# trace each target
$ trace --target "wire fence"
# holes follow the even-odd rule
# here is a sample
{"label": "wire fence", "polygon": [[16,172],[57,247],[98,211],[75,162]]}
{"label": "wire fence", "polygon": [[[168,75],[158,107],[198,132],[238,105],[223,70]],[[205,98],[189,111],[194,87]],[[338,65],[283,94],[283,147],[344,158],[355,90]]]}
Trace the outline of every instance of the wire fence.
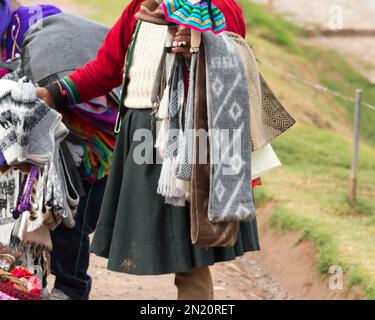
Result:
{"label": "wire fence", "polygon": [[354,114],[353,141],[352,159],[350,183],[349,192],[349,198],[352,205],[357,202],[357,190],[358,186],[357,182],[358,178],[358,171],[359,167],[358,163],[359,155],[360,131],[361,115],[361,108],[362,106],[372,111],[375,111],[375,106],[369,103],[362,100],[362,90],[358,89],[357,88],[355,97],[332,90],[325,86],[319,83],[313,83],[308,81],[302,77],[291,73],[276,67],[274,65],[260,61],[259,62],[260,64],[265,66],[270,69],[278,73],[282,76],[285,76],[314,90],[322,92],[337,97],[346,101],[352,102],[355,107]]}
{"label": "wire fence", "polygon": [[[342,99],[348,101],[355,103],[356,99],[355,97],[344,94],[341,93],[330,89],[326,86],[322,84],[318,83],[313,83],[308,81],[302,77],[291,73],[276,67],[274,65],[267,63],[263,61],[259,61],[261,65],[263,65],[270,69],[271,69],[280,74],[296,81],[300,83],[317,91],[320,91],[334,96]],[[363,106],[373,111],[375,111],[375,106],[367,102],[363,101],[362,102],[362,106]]]}

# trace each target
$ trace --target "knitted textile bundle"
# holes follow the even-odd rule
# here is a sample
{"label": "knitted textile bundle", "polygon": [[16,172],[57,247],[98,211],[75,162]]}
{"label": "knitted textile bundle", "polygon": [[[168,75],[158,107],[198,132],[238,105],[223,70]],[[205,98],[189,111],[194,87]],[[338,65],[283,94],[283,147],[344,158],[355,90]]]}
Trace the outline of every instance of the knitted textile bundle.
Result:
{"label": "knitted textile bundle", "polygon": [[0,150],[3,154],[7,164],[9,166],[28,161],[33,163],[44,164],[50,161],[54,155],[56,135],[65,137],[68,132],[66,128],[61,121],[61,115],[36,98],[35,88],[31,83],[27,83],[21,79],[18,83],[8,80],[0,80],[0,142],[1,140]]}
{"label": "knitted textile bundle", "polygon": [[[36,98],[35,87],[24,79],[17,81],[1,79],[0,84],[0,150],[3,156],[4,160],[0,167],[1,171],[18,169],[23,171],[18,180],[17,188],[13,188],[15,195],[14,203],[6,208],[7,216],[6,222],[12,219],[14,226],[5,224],[0,228],[12,228],[12,238],[17,238],[21,244],[22,253],[26,252],[35,261],[39,261],[47,267],[49,259],[49,253],[52,249],[49,232],[46,226],[47,218],[53,217],[55,224],[48,223],[55,228],[59,222],[63,221],[67,227],[73,228],[75,224],[74,216],[77,212],[79,197],[67,172],[65,160],[60,154],[60,144],[67,135],[68,130],[62,122],[62,115]],[[4,243],[10,243],[9,229]],[[9,218],[10,213],[13,219]]]}

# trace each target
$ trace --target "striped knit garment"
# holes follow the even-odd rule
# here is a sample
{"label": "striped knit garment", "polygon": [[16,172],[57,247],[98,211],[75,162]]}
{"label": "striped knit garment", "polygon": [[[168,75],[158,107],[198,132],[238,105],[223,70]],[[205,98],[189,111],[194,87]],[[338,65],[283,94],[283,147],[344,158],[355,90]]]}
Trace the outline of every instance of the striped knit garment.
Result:
{"label": "striped knit garment", "polygon": [[188,0],[165,0],[162,4],[162,6],[166,19],[183,26],[203,32],[207,31],[211,31],[214,33],[218,33],[223,32],[226,28],[226,22],[223,13],[216,7],[212,4],[212,12],[210,16],[208,5],[208,1],[206,0],[199,1],[195,4]]}

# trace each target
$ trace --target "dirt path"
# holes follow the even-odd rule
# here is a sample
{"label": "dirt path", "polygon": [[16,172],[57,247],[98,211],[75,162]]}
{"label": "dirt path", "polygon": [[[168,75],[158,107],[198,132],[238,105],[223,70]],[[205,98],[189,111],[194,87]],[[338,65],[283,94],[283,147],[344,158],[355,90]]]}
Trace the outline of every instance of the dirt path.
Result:
{"label": "dirt path", "polygon": [[[214,281],[216,299],[225,300],[242,299],[247,300],[280,299],[285,299],[289,296],[282,290],[278,284],[269,274],[264,272],[250,254],[234,262],[217,264],[212,270]],[[177,292],[174,286],[174,275],[158,276],[149,276],[143,277],[114,273],[106,270],[106,260],[93,256],[91,262],[90,273],[93,278],[93,288],[91,299],[131,300],[150,299],[155,300],[162,299],[173,300],[176,298]],[[246,267],[245,272],[242,266]]]}
{"label": "dirt path", "polygon": [[[215,298],[219,300],[284,300],[290,298],[288,294],[271,275],[262,268],[258,251],[246,255],[232,262],[222,263],[217,264],[211,269],[213,274],[215,294]],[[91,296],[91,300],[159,300],[161,299],[172,300],[176,299],[177,291],[174,285],[174,275],[154,276],[136,276],[108,271],[106,268],[106,260],[91,254],[89,273],[93,279],[93,284]],[[53,284],[54,277],[50,276],[48,282],[50,290]]]}
{"label": "dirt path", "polygon": [[[361,298],[361,293],[355,292],[349,294],[344,290],[332,290],[328,288],[328,278],[318,276],[316,265],[316,249],[310,241],[303,241],[296,247],[295,242],[301,236],[297,233],[281,234],[270,229],[267,225],[267,219],[274,205],[270,204],[258,211],[258,220],[262,250],[258,252],[248,253],[244,256],[232,262],[218,264],[211,268],[214,280],[215,298],[219,300],[276,300],[299,299],[344,299]],[[135,276],[107,271],[106,266],[106,260],[92,255],[89,272],[93,279],[91,299],[96,300],[158,300],[163,299],[174,300],[177,293],[173,283],[174,275],[156,276]],[[53,285],[53,277],[49,278],[49,286]]]}

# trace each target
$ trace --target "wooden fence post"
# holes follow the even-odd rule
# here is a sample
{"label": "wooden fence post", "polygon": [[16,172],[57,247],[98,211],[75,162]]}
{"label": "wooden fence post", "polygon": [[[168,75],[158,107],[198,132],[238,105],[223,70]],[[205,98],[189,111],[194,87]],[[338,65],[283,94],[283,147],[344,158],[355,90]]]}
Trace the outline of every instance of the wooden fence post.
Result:
{"label": "wooden fence post", "polygon": [[272,13],[273,11],[273,0],[268,0],[268,2],[267,7],[269,12]]}
{"label": "wooden fence post", "polygon": [[350,189],[349,200],[352,205],[355,205],[357,200],[357,186],[358,166],[359,152],[360,132],[361,116],[362,94],[362,90],[358,89],[356,90],[355,109],[354,123],[353,142],[352,168],[351,172]]}

